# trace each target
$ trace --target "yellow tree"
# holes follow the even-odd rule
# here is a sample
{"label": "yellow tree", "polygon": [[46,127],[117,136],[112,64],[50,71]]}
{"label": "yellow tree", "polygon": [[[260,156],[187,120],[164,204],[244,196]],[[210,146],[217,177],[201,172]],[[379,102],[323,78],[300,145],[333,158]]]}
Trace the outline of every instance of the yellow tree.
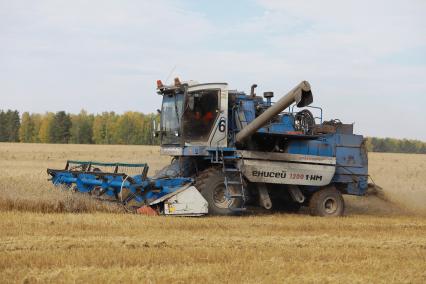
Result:
{"label": "yellow tree", "polygon": [[38,132],[39,139],[41,143],[48,143],[52,142],[51,139],[51,130],[54,119],[54,113],[48,112],[42,116],[40,125],[39,134]]}
{"label": "yellow tree", "polygon": [[116,127],[115,135],[116,139],[115,139],[118,144],[143,144],[144,120],[144,115],[140,113],[128,111],[126,112],[118,118]]}
{"label": "yellow tree", "polygon": [[19,131],[19,138],[20,142],[26,142],[24,143],[32,142],[32,140],[34,133],[34,125],[32,121],[31,116],[28,112],[24,112],[22,115],[21,121],[21,125]]}
{"label": "yellow tree", "polygon": [[35,143],[39,143],[40,141],[39,134],[41,125],[42,117],[44,117],[40,114],[31,114],[31,120],[33,124],[33,133],[32,137],[31,142]]}
{"label": "yellow tree", "polygon": [[113,144],[117,143],[114,138],[116,136],[114,135],[116,128],[116,124],[118,117],[114,112],[104,112],[99,115],[99,114],[95,116],[93,123],[93,133],[92,138],[94,143],[99,144]]}

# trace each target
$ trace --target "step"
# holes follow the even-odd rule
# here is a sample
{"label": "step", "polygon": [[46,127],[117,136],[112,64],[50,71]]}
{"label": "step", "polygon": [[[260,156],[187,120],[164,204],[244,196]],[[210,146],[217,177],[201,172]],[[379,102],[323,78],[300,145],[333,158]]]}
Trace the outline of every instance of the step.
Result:
{"label": "step", "polygon": [[229,184],[236,185],[241,185],[242,184],[241,181],[228,181],[225,183]]}
{"label": "step", "polygon": [[240,170],[236,168],[224,168],[223,170],[226,172],[240,172]]}
{"label": "step", "polygon": [[226,160],[237,160],[242,158],[239,156],[223,156],[223,159]]}
{"label": "step", "polygon": [[244,196],[240,194],[236,194],[226,195],[226,194],[224,195],[228,198],[243,198]]}

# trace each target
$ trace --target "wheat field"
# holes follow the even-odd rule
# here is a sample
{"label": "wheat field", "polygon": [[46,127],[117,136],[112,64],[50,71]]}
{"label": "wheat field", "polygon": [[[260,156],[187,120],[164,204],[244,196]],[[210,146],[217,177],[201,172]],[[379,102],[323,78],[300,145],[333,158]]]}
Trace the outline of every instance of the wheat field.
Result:
{"label": "wheat field", "polygon": [[120,207],[87,199],[79,195],[63,192],[51,186],[47,180],[46,167],[63,168],[67,159],[137,162],[148,162],[152,174],[170,161],[169,157],[159,155],[158,147],[136,146],[57,145],[0,143],[0,283],[79,283],[83,282],[178,283],[222,282],[251,283],[317,283],[321,282],[362,283],[426,283],[426,155],[384,154],[370,153],[370,172],[375,182],[383,188],[385,201],[375,196],[361,197],[346,197],[347,211],[346,217],[327,219],[300,214],[269,214],[238,217],[211,217],[193,218],[149,217],[125,213]]}

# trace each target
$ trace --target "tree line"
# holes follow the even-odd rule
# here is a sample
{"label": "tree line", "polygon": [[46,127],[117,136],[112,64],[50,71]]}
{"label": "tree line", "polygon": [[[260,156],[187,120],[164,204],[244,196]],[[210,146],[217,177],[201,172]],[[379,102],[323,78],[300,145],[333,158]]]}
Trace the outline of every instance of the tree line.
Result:
{"label": "tree line", "polygon": [[122,114],[117,114],[113,112],[104,112],[100,114],[90,114],[83,110],[78,114],[71,114],[64,111],[59,111],[55,113],[49,112],[42,114],[24,112],[21,117],[18,111],[7,110],[9,111],[0,111],[0,142],[48,143],[99,144],[135,144],[154,145],[159,143],[158,139],[152,136],[152,120],[158,120],[158,116],[153,114],[144,114],[137,112],[126,112]]}
{"label": "tree line", "polygon": [[404,153],[413,153],[426,154],[426,143],[418,140],[400,139],[389,138],[385,138],[367,137],[367,147],[368,151],[373,152],[381,152]]}
{"label": "tree line", "polygon": [[[159,144],[159,139],[152,136],[152,120],[159,120],[158,115],[152,114],[145,114],[137,112],[126,112],[122,114],[117,114],[113,112],[104,112],[100,114],[90,114],[83,110],[76,114],[71,114],[64,111],[59,111],[55,113],[49,112],[42,114],[25,112],[20,115],[18,111],[14,110],[0,111],[0,142],[50,143],[97,144],[124,144],[155,145]],[[369,137],[367,140],[367,147],[370,152],[418,153],[426,154],[426,143],[417,140]]]}

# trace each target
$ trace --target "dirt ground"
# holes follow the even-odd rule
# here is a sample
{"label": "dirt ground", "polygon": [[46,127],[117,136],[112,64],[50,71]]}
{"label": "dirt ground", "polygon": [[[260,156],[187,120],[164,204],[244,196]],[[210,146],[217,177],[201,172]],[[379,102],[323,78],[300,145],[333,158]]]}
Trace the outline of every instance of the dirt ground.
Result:
{"label": "dirt ground", "polygon": [[242,282],[246,283],[323,282],[426,283],[426,155],[370,154],[370,172],[375,182],[383,188],[385,200],[376,196],[360,197],[345,197],[347,208],[345,217],[328,219],[299,214],[272,214],[237,217],[214,217],[192,218],[148,217],[124,213],[120,207],[103,204],[58,190],[49,184],[46,173],[46,167],[62,168],[67,159],[137,162],[148,162],[151,174],[169,162],[170,158],[158,155],[158,147],[136,146],[56,145],[0,143],[0,283],[75,282],[140,282],[157,283]]}

